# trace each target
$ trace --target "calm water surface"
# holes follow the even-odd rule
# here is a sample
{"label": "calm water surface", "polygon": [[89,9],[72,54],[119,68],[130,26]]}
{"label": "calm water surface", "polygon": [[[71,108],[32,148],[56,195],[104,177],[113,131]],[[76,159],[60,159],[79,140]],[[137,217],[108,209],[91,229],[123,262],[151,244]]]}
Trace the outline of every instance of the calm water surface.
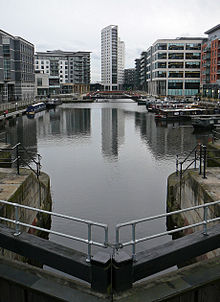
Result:
{"label": "calm water surface", "polygon": [[[53,211],[65,214],[108,224],[110,231],[110,240],[114,242],[114,232],[116,224],[123,222],[166,212],[166,203],[167,179],[168,175],[175,171],[175,154],[185,154],[195,146],[198,141],[206,141],[206,137],[193,134],[193,129],[190,125],[168,124],[155,124],[154,115],[147,112],[145,106],[139,106],[135,103],[122,101],[111,103],[64,104],[54,110],[38,113],[34,119],[29,119],[25,116],[7,124],[8,140],[15,144],[17,139],[34,152],[42,154],[42,170],[50,175],[53,204]],[[66,224],[60,219],[52,219],[52,229],[78,236],[86,237],[87,228],[71,223]],[[160,221],[148,223],[137,228],[138,237],[166,231],[166,221],[162,218]],[[84,245],[51,235],[50,239],[82,250],[86,250]],[[141,245],[138,249],[141,249],[171,240],[171,237],[167,236]],[[130,229],[122,231],[122,239],[130,239]],[[94,239],[103,239],[102,232],[95,230]]]}

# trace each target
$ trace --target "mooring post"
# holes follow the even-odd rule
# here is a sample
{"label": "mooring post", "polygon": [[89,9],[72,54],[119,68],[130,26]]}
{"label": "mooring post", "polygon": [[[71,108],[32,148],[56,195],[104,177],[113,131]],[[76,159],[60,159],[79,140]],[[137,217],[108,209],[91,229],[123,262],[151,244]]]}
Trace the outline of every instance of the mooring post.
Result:
{"label": "mooring post", "polygon": [[112,276],[111,271],[112,273],[112,267],[111,258],[109,254],[102,252],[97,252],[91,259],[91,288],[96,291],[103,293],[105,293],[110,294],[112,290],[112,284],[111,279],[112,281]]}
{"label": "mooring post", "polygon": [[113,267],[112,280],[112,284],[114,292],[118,292],[130,289],[132,286],[133,279],[132,278],[132,269],[133,261],[131,256],[122,251],[119,251],[114,255],[112,263]]}

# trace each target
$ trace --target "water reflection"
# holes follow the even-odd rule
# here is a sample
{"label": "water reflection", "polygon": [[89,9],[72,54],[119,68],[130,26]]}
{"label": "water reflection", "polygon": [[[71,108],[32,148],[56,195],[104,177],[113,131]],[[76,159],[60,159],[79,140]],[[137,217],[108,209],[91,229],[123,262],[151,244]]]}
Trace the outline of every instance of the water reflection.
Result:
{"label": "water reflection", "polygon": [[[114,241],[114,226],[118,223],[149,216],[160,214],[166,212],[166,187],[168,175],[175,171],[175,158],[176,154],[188,153],[195,146],[198,141],[205,143],[209,137],[198,134],[193,134],[193,128],[189,125],[169,124],[165,126],[156,125],[153,114],[147,112],[145,108],[134,103],[94,103],[92,104],[62,105],[54,110],[46,111],[36,115],[34,119],[28,119],[24,116],[19,118],[14,122],[7,125],[6,129],[10,143],[14,144],[19,141],[35,153],[39,152],[42,156],[43,171],[49,174],[51,181],[54,211],[78,217],[106,223],[110,226],[110,241]],[[152,223],[146,227],[138,229],[139,236],[145,236],[166,230],[166,222],[164,218],[158,223]],[[74,232],[76,236],[85,237],[85,230],[81,231],[78,227],[69,228],[53,218],[52,229],[66,233]],[[167,236],[166,238],[158,239],[151,246],[171,239]],[[121,235],[129,240],[128,230]],[[71,241],[70,245],[76,247]],[[99,236],[98,232],[94,235]]]}
{"label": "water reflection", "polygon": [[102,108],[101,112],[102,128],[102,150],[103,156],[108,158],[112,160],[117,160],[118,156],[118,151],[119,145],[123,143],[124,135],[124,129],[125,125],[124,116],[124,112],[120,110],[108,108]]}
{"label": "water reflection", "polygon": [[67,136],[90,136],[91,132],[91,111],[89,108],[83,109],[77,109],[69,110],[65,108],[56,108],[55,110],[51,110],[47,112],[39,118],[36,116],[38,124],[38,134],[39,138],[47,137],[53,135],[58,136],[56,135]]}

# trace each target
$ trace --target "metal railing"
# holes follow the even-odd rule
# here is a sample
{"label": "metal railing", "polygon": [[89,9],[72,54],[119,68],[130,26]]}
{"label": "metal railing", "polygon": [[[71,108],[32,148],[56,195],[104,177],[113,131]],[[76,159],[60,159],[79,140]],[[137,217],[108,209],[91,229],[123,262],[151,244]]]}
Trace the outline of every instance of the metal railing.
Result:
{"label": "metal railing", "polygon": [[[4,200],[0,200],[0,204],[8,205],[14,207],[15,211],[15,219],[12,219],[5,217],[0,216],[0,221],[10,222],[15,225],[15,231],[14,236],[18,236],[21,234],[19,226],[29,227],[41,231],[56,235],[76,241],[87,244],[88,248],[88,252],[86,261],[90,262],[91,258],[91,248],[93,245],[98,247],[107,248],[108,246],[108,225],[100,223],[89,220],[82,219],[61,214],[44,210],[39,209],[23,205],[16,203],[9,202]],[[33,211],[46,214],[53,216],[62,218],[66,220],[70,220],[79,223],[85,224],[88,226],[88,230],[87,239],[82,238],[70,235],[55,231],[43,228],[30,224],[20,221],[19,220],[18,210],[19,208]],[[104,243],[97,242],[92,240],[92,226],[100,227],[100,228],[104,229]]]}
{"label": "metal railing", "polygon": [[180,183],[181,183],[183,175],[188,169],[194,165],[194,169],[198,168],[197,167],[197,161],[199,161],[199,175],[203,174],[203,178],[206,178],[207,157],[207,149],[206,145],[198,144],[189,152],[189,153],[184,160],[180,161],[179,159],[179,155],[176,156],[176,175],[180,177]]}
{"label": "metal railing", "polygon": [[[20,167],[22,166],[22,162],[25,166],[29,167],[36,175],[38,179],[40,172],[41,166],[40,162],[41,158],[40,154],[37,154],[37,159],[34,158],[29,152],[21,143],[18,143],[12,147],[8,148],[2,148],[0,149],[0,153],[10,153],[10,157],[5,158],[7,157],[1,158],[0,156],[0,164],[3,165],[8,165],[12,166],[15,165],[16,167],[17,173],[19,176],[20,172]],[[35,169],[33,168],[31,164],[35,164]],[[22,155],[25,154],[25,156]]]}
{"label": "metal railing", "polygon": [[[15,229],[14,236],[19,236],[21,232],[20,226],[31,228],[51,234],[59,236],[86,244],[88,249],[86,261],[90,263],[92,255],[92,246],[104,248],[110,247],[113,251],[121,249],[127,246],[132,246],[132,257],[135,262],[136,260],[136,245],[140,243],[144,242],[167,235],[170,235],[194,227],[203,226],[203,235],[208,235],[208,224],[219,221],[220,217],[213,217],[215,218],[208,217],[208,211],[209,207],[214,206],[220,204],[220,200],[175,211],[130,221],[128,222],[117,224],[115,230],[115,243],[113,244],[108,241],[108,225],[106,224],[95,222],[90,220],[82,219],[49,211],[44,210],[6,201],[4,200],[0,200],[0,204],[11,206],[14,208],[14,219],[9,218],[0,216],[0,221],[8,222],[15,225]],[[56,231],[51,230],[39,227],[35,225],[29,224],[19,220],[19,214],[18,210],[19,208],[46,214],[68,220],[87,225],[88,229],[87,234],[87,239],[74,236]],[[136,226],[140,224],[163,218],[166,218],[173,215],[179,214],[190,211],[196,211],[199,209],[203,209],[203,214],[200,221],[186,226],[181,227],[155,234],[147,236],[141,238],[137,238]],[[92,226],[98,227],[104,230],[104,241],[102,242],[94,241],[92,238]],[[131,226],[131,240],[123,242],[120,239],[120,229]]]}
{"label": "metal railing", "polygon": [[[132,257],[135,262],[136,258],[136,245],[142,242],[143,242],[160,237],[171,234],[188,229],[193,227],[197,227],[203,225],[203,233],[204,235],[208,235],[207,227],[208,223],[215,222],[219,220],[220,220],[220,217],[217,217],[208,219],[208,209],[209,207],[220,203],[220,200],[217,201],[208,203],[180,210],[167,213],[149,217],[135,220],[119,224],[116,227],[116,242],[115,246],[117,250],[118,249],[128,246],[132,246]],[[160,233],[148,236],[142,238],[136,239],[136,226],[139,224],[166,217],[173,215],[179,214],[185,212],[194,210],[194,211],[199,209],[203,207],[203,220],[199,222],[195,223],[182,227],[176,228],[173,230],[167,231]],[[129,227],[127,226],[131,226],[131,240],[126,242],[121,242],[120,239],[120,229],[124,227]]]}

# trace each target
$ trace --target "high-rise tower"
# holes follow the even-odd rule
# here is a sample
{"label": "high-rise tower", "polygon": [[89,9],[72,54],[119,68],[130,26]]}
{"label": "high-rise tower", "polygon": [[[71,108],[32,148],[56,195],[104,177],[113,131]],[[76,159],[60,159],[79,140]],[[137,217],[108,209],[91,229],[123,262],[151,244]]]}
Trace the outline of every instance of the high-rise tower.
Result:
{"label": "high-rise tower", "polygon": [[119,39],[118,34],[118,25],[110,25],[101,30],[101,81],[103,85],[105,90],[119,90],[123,83],[123,76],[125,51],[124,42]]}

